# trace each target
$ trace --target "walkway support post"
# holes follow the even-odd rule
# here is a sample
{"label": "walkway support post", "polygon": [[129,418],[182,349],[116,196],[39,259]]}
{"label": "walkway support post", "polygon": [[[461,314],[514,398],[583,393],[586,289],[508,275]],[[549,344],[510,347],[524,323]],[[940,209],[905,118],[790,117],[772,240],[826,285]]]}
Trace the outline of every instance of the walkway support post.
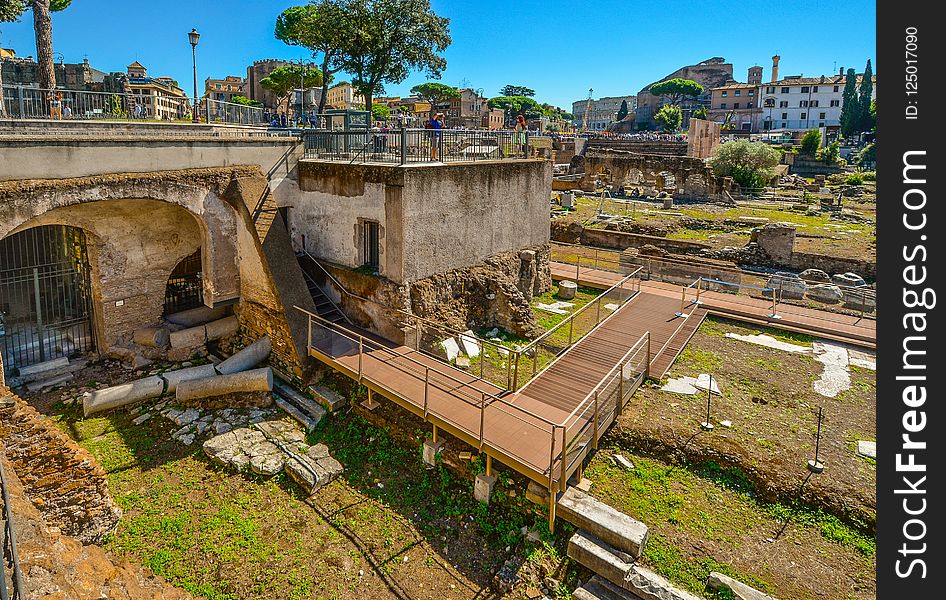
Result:
{"label": "walkway support post", "polygon": [[424,394],[424,417],[426,421],[429,412],[428,403],[429,377],[430,371],[430,367],[425,367]]}
{"label": "walkway support post", "polygon": [[593,449],[597,449],[598,444],[599,408],[599,391],[596,389],[594,399],[594,406],[593,439]]}
{"label": "walkway support post", "polygon": [[362,380],[363,366],[363,337],[359,336],[359,349],[358,372],[358,376],[359,384]]}

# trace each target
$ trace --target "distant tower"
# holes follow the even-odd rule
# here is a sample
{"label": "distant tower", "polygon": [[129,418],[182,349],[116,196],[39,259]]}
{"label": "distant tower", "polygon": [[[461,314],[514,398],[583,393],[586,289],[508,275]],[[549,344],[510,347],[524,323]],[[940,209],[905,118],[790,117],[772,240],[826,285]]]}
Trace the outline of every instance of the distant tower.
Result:
{"label": "distant tower", "polygon": [[748,73],[748,83],[758,85],[762,83],[763,72],[763,68],[760,66],[754,66],[749,68]]}
{"label": "distant tower", "polygon": [[775,82],[779,80],[778,76],[779,74],[779,64],[780,56],[775,54],[772,58],[772,76],[771,81]]}

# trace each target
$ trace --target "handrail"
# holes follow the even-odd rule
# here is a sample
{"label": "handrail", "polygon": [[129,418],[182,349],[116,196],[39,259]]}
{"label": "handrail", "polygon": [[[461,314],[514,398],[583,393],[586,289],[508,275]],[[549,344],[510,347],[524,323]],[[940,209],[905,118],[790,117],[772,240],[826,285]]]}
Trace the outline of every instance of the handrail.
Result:
{"label": "handrail", "polygon": [[[0,460],[0,490],[2,494],[4,523],[2,556],[0,556],[0,597],[4,600],[22,600],[26,598],[24,590],[23,580],[17,553],[12,510],[2,460]],[[13,592],[10,596],[6,581],[5,564],[9,559],[12,569],[12,576]]]}
{"label": "handrail", "polygon": [[290,146],[269,170],[266,175],[267,185],[256,205],[251,216],[253,222],[255,225],[264,211],[263,207],[267,198],[272,192],[269,187],[269,183],[281,165],[285,163],[287,174],[290,170],[289,165],[289,157],[298,149],[299,144]]}

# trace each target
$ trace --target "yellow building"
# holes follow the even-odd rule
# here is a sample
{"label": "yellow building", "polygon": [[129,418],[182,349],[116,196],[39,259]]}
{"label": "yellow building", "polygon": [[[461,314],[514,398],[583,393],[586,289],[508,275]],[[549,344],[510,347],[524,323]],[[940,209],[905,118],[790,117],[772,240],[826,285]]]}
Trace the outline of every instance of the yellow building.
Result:
{"label": "yellow building", "polygon": [[342,82],[331,87],[327,90],[326,99],[326,108],[331,108],[343,110],[364,110],[365,105],[365,101],[364,97],[356,92],[351,84],[347,82]]}
{"label": "yellow building", "polygon": [[148,77],[146,68],[136,61],[127,67],[127,77],[125,83],[126,92],[129,96],[129,116],[134,118],[168,120],[183,119],[190,111],[190,103],[186,95],[173,79],[166,77],[153,78]]}

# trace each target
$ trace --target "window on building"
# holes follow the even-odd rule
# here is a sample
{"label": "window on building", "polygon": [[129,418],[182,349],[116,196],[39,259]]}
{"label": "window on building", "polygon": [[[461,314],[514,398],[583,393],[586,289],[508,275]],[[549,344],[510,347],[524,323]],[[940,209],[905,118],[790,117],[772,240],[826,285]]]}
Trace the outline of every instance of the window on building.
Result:
{"label": "window on building", "polygon": [[802,100],[803,101],[799,101],[799,107],[807,107],[808,105],[808,101]]}
{"label": "window on building", "polygon": [[782,87],[781,89],[781,93],[783,94],[787,94],[790,92],[790,88],[788,87]]}
{"label": "window on building", "polygon": [[800,114],[800,118],[801,120],[805,120],[809,117],[807,117],[807,113],[804,112]]}
{"label": "window on building", "polygon": [[787,125],[786,121],[782,121],[781,126],[781,128],[786,128],[787,126]]}
{"label": "window on building", "polygon": [[834,87],[833,85],[833,92],[835,92],[835,93],[839,91],[839,86],[835,85]]}
{"label": "window on building", "polygon": [[733,104],[733,109],[739,109],[740,105],[741,104],[737,102]]}
{"label": "window on building", "polygon": [[788,108],[788,101],[780,101],[779,103],[779,107],[782,108]]}
{"label": "window on building", "polygon": [[825,123],[823,122],[819,122],[819,127],[824,127],[825,125]]}
{"label": "window on building", "polygon": [[819,112],[819,119],[823,119],[822,120],[826,119],[826,114],[825,112],[821,112],[820,114]]}
{"label": "window on building", "polygon": [[379,223],[374,221],[363,221],[362,228],[362,265],[376,269],[379,265],[380,253]]}
{"label": "window on building", "polygon": [[776,92],[776,88],[773,86],[770,86],[766,87],[766,93],[770,94],[774,94]]}
{"label": "window on building", "polygon": [[[788,119],[788,113],[783,112],[781,116],[781,117],[783,120]],[[784,123],[783,126],[784,128]]]}
{"label": "window on building", "polygon": [[810,87],[808,86],[802,86],[801,89],[801,93],[805,94],[810,93]]}
{"label": "window on building", "polygon": [[839,107],[840,105],[840,100],[836,99],[834,99],[830,101],[830,106],[833,107]]}
{"label": "window on building", "polygon": [[721,97],[727,97],[728,95],[728,91],[722,91],[721,93]]}
{"label": "window on building", "polygon": [[764,107],[775,107],[775,100],[771,98],[768,98],[764,100]]}
{"label": "window on building", "polygon": [[747,94],[749,96],[754,96],[754,90],[749,90]]}
{"label": "window on building", "polygon": [[741,91],[739,90],[735,90],[734,93],[735,96],[741,96]]}
{"label": "window on building", "polygon": [[727,107],[727,103],[720,103],[719,108],[722,109],[726,109]]}
{"label": "window on building", "polygon": [[812,93],[817,93],[818,91],[818,86],[813,86],[812,89]]}

